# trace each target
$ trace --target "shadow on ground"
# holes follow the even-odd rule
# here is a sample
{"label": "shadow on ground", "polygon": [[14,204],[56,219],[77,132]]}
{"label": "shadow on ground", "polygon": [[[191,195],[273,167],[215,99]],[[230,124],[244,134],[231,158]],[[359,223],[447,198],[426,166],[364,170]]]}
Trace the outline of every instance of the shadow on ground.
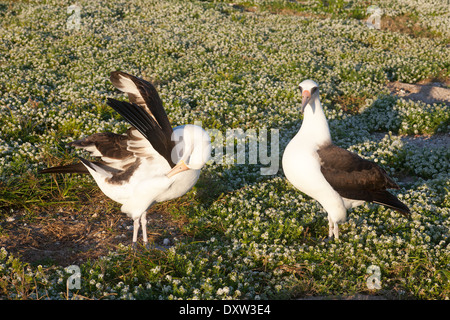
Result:
{"label": "shadow on ground", "polygon": [[[31,219],[25,217],[27,213],[19,211],[1,224],[0,247],[5,247],[8,252],[20,257],[22,261],[34,264],[55,264],[65,266],[82,263],[90,259],[96,259],[107,254],[121,244],[127,246],[131,244],[132,234],[132,220],[118,210],[112,210],[108,212],[102,212],[101,205],[93,214],[93,205],[84,205],[78,210],[62,207],[41,209],[38,215]],[[147,216],[148,220],[148,232],[149,240],[160,246],[166,241],[172,244],[184,236],[181,230],[183,222],[174,220],[167,212],[156,208],[150,210]]]}

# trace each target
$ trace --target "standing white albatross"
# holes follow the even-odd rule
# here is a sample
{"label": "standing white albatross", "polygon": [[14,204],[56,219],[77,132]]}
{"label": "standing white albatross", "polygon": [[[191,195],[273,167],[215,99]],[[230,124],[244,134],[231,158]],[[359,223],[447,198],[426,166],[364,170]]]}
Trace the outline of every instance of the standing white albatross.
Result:
{"label": "standing white albatross", "polygon": [[398,185],[388,176],[384,170],[377,165],[333,144],[331,138],[329,127],[319,99],[319,91],[318,84],[311,80],[305,80],[299,84],[302,95],[302,111],[304,116],[301,128],[285,149],[282,161],[283,170],[286,177],[297,189],[318,201],[328,214],[329,226],[329,237],[339,239],[339,230],[338,225],[346,221],[347,210],[360,205],[367,201],[387,206],[406,215],[410,212],[407,206],[385,189],[399,189]]}
{"label": "standing white albatross", "polygon": [[39,173],[90,173],[104,194],[122,205],[121,210],[133,219],[133,247],[136,246],[138,231],[141,223],[144,246],[148,243],[146,212],[149,207],[155,203],[180,197],[190,190],[198,180],[201,169],[209,159],[211,152],[210,136],[200,127],[195,125],[186,125],[173,128],[168,119],[161,100],[156,90],[152,84],[144,80],[120,71],[111,72],[111,81],[114,86],[123,92],[127,93],[131,103],[108,98],[108,104],[121,115],[132,125],[125,135],[110,133],[97,133],[80,140],[74,141],[70,145],[86,150],[99,160],[94,162],[80,158],[81,162],[73,164],[44,169]]}

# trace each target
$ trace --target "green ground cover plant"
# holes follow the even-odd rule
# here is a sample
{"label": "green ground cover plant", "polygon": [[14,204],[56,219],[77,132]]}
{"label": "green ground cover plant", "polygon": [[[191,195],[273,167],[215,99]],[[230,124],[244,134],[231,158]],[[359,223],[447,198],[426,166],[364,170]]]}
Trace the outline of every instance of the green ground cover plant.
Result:
{"label": "green ground cover plant", "polygon": [[[350,211],[339,241],[327,241],[327,215],[315,201],[295,190],[284,177],[281,167],[276,175],[260,175],[261,164],[208,164],[195,188],[181,199],[151,209],[165,212],[173,221],[182,221],[180,239],[166,250],[132,250],[128,245],[117,245],[101,256],[77,262],[81,272],[81,289],[67,290],[68,273],[58,261],[30,261],[5,245],[0,250],[0,299],[290,299],[308,296],[343,296],[361,293],[396,299],[450,299],[450,153],[449,149],[450,111],[446,102],[425,103],[391,95],[385,84],[392,81],[415,83],[429,79],[448,81],[450,74],[448,20],[448,4],[446,0],[362,1],[140,1],[79,1],[79,23],[76,28],[67,24],[77,11],[69,11],[67,1],[0,1],[0,242],[12,236],[8,224],[29,225],[45,219],[61,219],[69,209],[92,223],[114,212],[120,217],[119,206],[98,195],[97,187],[89,176],[39,176],[36,171],[48,166],[73,162],[81,153],[66,146],[68,142],[98,132],[124,133],[128,125],[106,105],[107,97],[126,99],[109,84],[109,72],[119,69],[155,82],[173,126],[200,121],[204,127],[225,132],[229,129],[279,129],[280,154],[301,125],[300,96],[296,85],[308,77],[320,84],[322,101],[335,143],[382,165],[401,187],[395,194],[412,209],[410,219],[383,207],[367,204]],[[376,5],[384,11],[380,22],[407,18],[415,23],[407,32],[393,28],[370,29],[365,22],[368,5]],[[368,266],[377,265],[381,272],[381,289],[368,288]],[[100,205],[97,216],[82,203]],[[419,143],[415,140],[439,138],[442,143]]]}

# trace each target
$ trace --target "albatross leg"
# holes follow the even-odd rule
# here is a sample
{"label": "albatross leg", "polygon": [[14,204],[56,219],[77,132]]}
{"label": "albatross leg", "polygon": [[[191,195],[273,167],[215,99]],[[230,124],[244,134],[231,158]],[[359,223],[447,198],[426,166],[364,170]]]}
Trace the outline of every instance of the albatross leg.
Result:
{"label": "albatross leg", "polygon": [[329,223],[329,239],[330,241],[333,237],[334,226],[334,222],[332,221],[330,217],[328,217]]}
{"label": "albatross leg", "polygon": [[147,230],[147,225],[146,212],[144,212],[141,216],[140,220],[142,228],[143,240],[144,247],[147,249],[149,249],[148,243]]}
{"label": "albatross leg", "polygon": [[329,240],[332,240],[334,236],[335,241],[339,239],[339,230],[338,223],[333,222],[330,217],[329,219],[328,217],[329,221]]}
{"label": "albatross leg", "polygon": [[134,220],[133,225],[133,231],[132,248],[135,249],[136,249],[137,243],[137,237],[139,229],[140,222],[138,217],[137,219]]}
{"label": "albatross leg", "polygon": [[339,232],[338,223],[335,223],[334,226],[334,228],[333,232],[335,240],[339,240]]}

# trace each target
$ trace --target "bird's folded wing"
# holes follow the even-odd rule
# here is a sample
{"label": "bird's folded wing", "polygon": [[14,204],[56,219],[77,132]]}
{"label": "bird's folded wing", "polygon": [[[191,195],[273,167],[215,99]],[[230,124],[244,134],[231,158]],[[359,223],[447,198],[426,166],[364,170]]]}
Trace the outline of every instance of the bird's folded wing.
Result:
{"label": "bird's folded wing", "polygon": [[383,169],[376,164],[346,150],[329,143],[329,145],[319,148],[318,152],[321,162],[321,171],[327,181],[340,196],[348,199],[369,201],[385,205],[400,212],[407,216],[410,212],[409,208],[385,189],[399,189],[398,185],[389,177]]}
{"label": "bird's folded wing", "polygon": [[383,190],[391,188],[398,189],[398,185],[387,175],[385,171],[376,164],[359,156],[337,146],[332,144],[320,148],[318,152],[321,164],[321,170],[325,178],[336,191],[345,190],[350,190],[357,191],[362,189],[367,190]]}

